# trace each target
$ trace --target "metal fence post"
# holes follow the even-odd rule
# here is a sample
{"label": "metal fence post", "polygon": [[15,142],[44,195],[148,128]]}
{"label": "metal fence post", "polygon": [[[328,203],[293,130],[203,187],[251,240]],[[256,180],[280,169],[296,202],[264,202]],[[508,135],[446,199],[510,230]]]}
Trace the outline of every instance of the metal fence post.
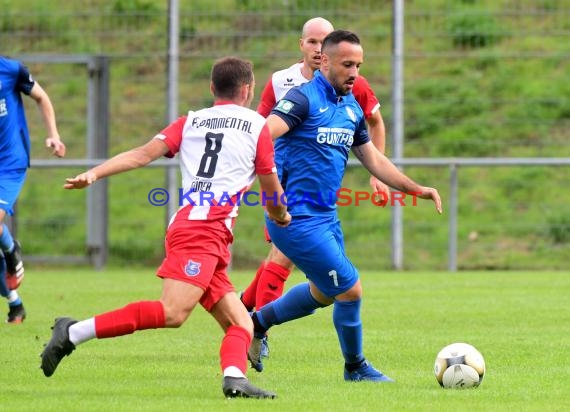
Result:
{"label": "metal fence post", "polygon": [[[94,56],[88,63],[89,78],[88,82],[87,129],[87,159],[104,159],[108,157],[109,126],[109,58],[105,56]],[[102,269],[106,262],[108,253],[108,184],[106,179],[97,182],[87,190],[87,253],[91,264],[97,269]]]}
{"label": "metal fence post", "polygon": [[[404,4],[403,0],[393,0],[393,52],[392,62],[393,88],[392,93],[393,115],[393,140],[393,159],[396,164],[399,159],[403,158],[404,120],[403,110],[404,94],[403,55],[404,57]],[[392,222],[391,226],[392,244],[392,267],[397,270],[403,269],[403,253],[404,248],[403,239],[403,209],[400,204],[396,204],[391,207],[392,213]]]}
{"label": "metal fence post", "polygon": [[458,219],[458,176],[457,165],[453,163],[449,164],[450,174],[450,200],[448,246],[448,270],[452,272],[457,271],[458,235],[457,223]]}
{"label": "metal fence post", "polygon": [[[167,122],[174,122],[179,115],[178,100],[179,50],[179,0],[169,0],[168,3],[168,65],[167,88]],[[166,184],[170,199],[166,209],[165,226],[167,226],[171,217],[176,211],[178,207],[178,194],[177,190],[178,174],[178,167],[167,167],[165,171],[166,173]],[[178,165],[177,160],[172,160],[173,164]]]}

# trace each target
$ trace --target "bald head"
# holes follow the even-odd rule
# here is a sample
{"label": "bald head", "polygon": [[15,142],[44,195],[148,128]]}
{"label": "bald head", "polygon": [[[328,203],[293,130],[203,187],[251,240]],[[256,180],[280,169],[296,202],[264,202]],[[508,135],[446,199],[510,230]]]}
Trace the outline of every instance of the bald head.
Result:
{"label": "bald head", "polygon": [[317,17],[309,20],[303,25],[302,36],[299,42],[300,48],[303,55],[303,67],[301,70],[304,77],[308,79],[311,79],[315,70],[319,69],[321,60],[321,46],[324,38],[335,29],[329,21],[321,17]]}
{"label": "bald head", "polygon": [[302,38],[305,38],[309,36],[313,36],[317,33],[324,33],[326,37],[326,35],[334,30],[332,23],[325,19],[321,17],[316,17],[309,20],[303,25],[302,32]]}

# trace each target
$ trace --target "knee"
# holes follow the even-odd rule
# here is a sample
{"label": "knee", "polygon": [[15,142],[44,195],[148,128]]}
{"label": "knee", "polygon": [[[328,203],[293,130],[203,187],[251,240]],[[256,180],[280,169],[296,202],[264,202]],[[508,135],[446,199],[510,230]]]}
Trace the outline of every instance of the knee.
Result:
{"label": "knee", "polygon": [[346,301],[355,301],[361,299],[362,295],[362,287],[360,281],[358,281],[354,286],[347,291],[337,296],[337,300]]}
{"label": "knee", "polygon": [[273,247],[270,256],[270,261],[283,267],[289,270],[293,270],[294,266],[293,262],[284,254],[278,249],[275,247]]}
{"label": "knee", "polygon": [[183,325],[183,324],[187,318],[188,317],[181,316],[179,315],[174,317],[168,318],[167,316],[166,325],[173,328],[178,328]]}
{"label": "knee", "polygon": [[165,317],[165,324],[167,327],[176,328],[182,326],[190,314],[191,310],[185,308],[169,306],[164,305]]}

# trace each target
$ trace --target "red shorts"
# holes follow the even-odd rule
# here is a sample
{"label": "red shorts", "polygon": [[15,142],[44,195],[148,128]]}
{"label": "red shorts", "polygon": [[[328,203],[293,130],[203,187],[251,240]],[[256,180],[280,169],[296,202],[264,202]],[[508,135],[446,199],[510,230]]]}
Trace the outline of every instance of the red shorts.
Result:
{"label": "red shorts", "polygon": [[233,237],[222,221],[210,221],[180,220],[172,223],[168,228],[165,241],[166,256],[156,273],[158,277],[167,278],[189,283],[204,290],[204,293],[200,300],[200,304],[209,312],[217,302],[227,294],[236,291],[227,274],[227,267],[230,261],[229,245],[233,242]]}

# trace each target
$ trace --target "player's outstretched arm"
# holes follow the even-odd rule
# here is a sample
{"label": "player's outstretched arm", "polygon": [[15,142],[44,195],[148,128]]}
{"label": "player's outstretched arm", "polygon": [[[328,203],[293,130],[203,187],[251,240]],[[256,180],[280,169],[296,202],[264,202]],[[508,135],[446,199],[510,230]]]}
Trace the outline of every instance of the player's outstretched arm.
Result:
{"label": "player's outstretched arm", "polygon": [[376,149],[371,142],[361,145],[352,147],[352,149],[359,161],[367,168],[370,173],[390,186],[407,193],[415,195],[423,199],[432,199],[439,214],[442,214],[442,203],[438,191],[434,188],[422,186],[418,184],[400,171],[390,160]]}
{"label": "player's outstretched arm", "polygon": [[290,223],[291,217],[287,210],[286,201],[283,189],[279,181],[276,173],[273,173],[265,175],[258,175],[261,191],[263,195],[262,197],[266,211],[270,219],[280,226],[285,227]]}
{"label": "player's outstretched arm", "polygon": [[47,132],[47,136],[45,141],[46,147],[52,149],[52,154],[58,157],[65,157],[66,148],[63,142],[61,141],[57,127],[54,107],[48,95],[36,80],[30,92],[30,96],[36,103],[40,112],[43,122]]}
{"label": "player's outstretched arm", "polygon": [[97,166],[72,178],[67,178],[63,188],[68,189],[79,189],[87,187],[99,179],[131,170],[142,167],[164,155],[169,151],[168,146],[160,139],[154,138],[144,145],[119,154]]}

